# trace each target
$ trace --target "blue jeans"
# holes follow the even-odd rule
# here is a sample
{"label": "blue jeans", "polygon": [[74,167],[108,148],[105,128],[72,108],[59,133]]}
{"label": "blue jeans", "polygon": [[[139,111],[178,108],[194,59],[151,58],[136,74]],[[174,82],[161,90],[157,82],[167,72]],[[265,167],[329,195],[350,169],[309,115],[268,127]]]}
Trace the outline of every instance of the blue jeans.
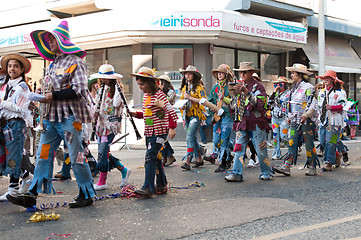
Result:
{"label": "blue jeans", "polygon": [[289,125],[285,120],[284,122],[284,118],[280,118],[272,117],[272,124],[274,143],[274,150],[272,156],[273,157],[277,157],[278,159],[281,155],[280,145],[281,141],[285,141],[285,140],[287,136]]}
{"label": "blue jeans", "polygon": [[102,137],[98,137],[98,157],[97,170],[101,172],[107,172],[110,170],[109,165],[109,160],[108,156],[109,152],[109,144],[112,143],[113,140],[115,136],[115,134],[111,134],[107,136],[107,140],[102,142]]}
{"label": "blue jeans", "polygon": [[331,126],[328,130],[326,125],[324,126],[320,126],[320,131],[321,135],[319,137],[320,143],[323,144],[324,148],[324,153],[323,162],[328,163],[335,164],[336,162],[336,148],[338,144],[340,137],[341,128],[339,127]]}
{"label": "blue jeans", "polygon": [[212,153],[216,156],[218,155],[219,159],[222,160],[225,153],[227,157],[225,161],[230,161],[230,152],[229,148],[230,142],[230,136],[232,131],[233,121],[230,117],[222,117],[220,120],[213,125],[213,149]]}
{"label": "blue jeans", "polygon": [[147,149],[145,157],[145,180],[142,189],[149,188],[153,194],[156,193],[155,183],[155,178],[157,169],[159,173],[157,177],[157,186],[166,186],[167,182],[165,172],[161,160],[157,158],[158,154],[161,149],[163,144],[161,142],[166,140],[167,134],[163,135],[146,137],[146,145]]}
{"label": "blue jeans", "polygon": [[200,157],[200,146],[197,140],[197,132],[200,126],[201,120],[200,120],[196,117],[188,117],[185,124],[186,137],[187,145],[187,153],[186,157],[190,156],[193,157],[193,154],[196,158]]}
{"label": "blue jeans", "polygon": [[63,118],[61,122],[56,121],[52,122],[44,119],[43,123],[45,131],[41,134],[39,146],[36,155],[36,165],[33,180],[29,189],[30,192],[35,193],[33,192],[39,193],[43,190],[44,193],[51,193],[52,187],[53,163],[56,151],[61,141],[63,140],[67,147],[74,175],[75,175],[79,190],[79,193],[83,193],[87,199],[95,196],[95,191],[93,187],[93,181],[88,163],[87,162],[84,155],[84,149],[82,145],[82,138],[81,123],[76,123],[73,115],[70,115],[69,118]]}
{"label": "blue jeans", "polygon": [[174,153],[174,151],[170,144],[168,140],[167,140],[164,145],[162,152],[161,150],[162,155],[164,158],[172,156]]}
{"label": "blue jeans", "polygon": [[[21,163],[23,156],[23,149],[25,137],[24,131],[26,130],[26,125],[24,120],[13,120],[8,122],[7,122],[6,126],[2,129],[1,134],[1,139],[5,140],[5,145],[0,145],[1,150],[0,151],[6,154],[6,161],[3,166],[5,170],[4,174],[14,178],[19,178],[21,174]],[[6,150],[5,148],[6,145]]]}
{"label": "blue jeans", "polygon": [[242,175],[243,171],[244,164],[243,157],[250,138],[254,146],[258,156],[261,168],[261,173],[260,178],[261,176],[268,177],[273,176],[273,174],[270,166],[270,162],[268,158],[267,145],[266,140],[267,136],[266,129],[262,130],[257,126],[254,131],[248,131],[246,130],[242,131],[238,131],[236,135],[236,142],[234,148],[235,155],[232,173]]}

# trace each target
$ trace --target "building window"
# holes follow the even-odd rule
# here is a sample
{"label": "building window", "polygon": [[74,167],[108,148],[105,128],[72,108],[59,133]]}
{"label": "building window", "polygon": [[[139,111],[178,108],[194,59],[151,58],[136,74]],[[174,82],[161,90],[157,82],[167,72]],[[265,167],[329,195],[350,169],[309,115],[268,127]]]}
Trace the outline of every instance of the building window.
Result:
{"label": "building window", "polygon": [[98,72],[99,68],[105,61],[105,54],[106,50],[104,49],[99,49],[95,50],[91,50],[87,51],[87,54],[84,60],[86,62],[88,71],[88,75]]}
{"label": "building window", "polygon": [[273,54],[261,54],[260,57],[260,63],[261,61],[260,68],[261,72],[260,72],[263,79],[272,80],[277,80],[280,70],[280,59],[279,55]]}
{"label": "building window", "polygon": [[[213,69],[217,69],[219,65],[224,64],[226,64],[231,67],[229,68],[233,71],[234,66],[235,68],[235,58],[234,49],[225,48],[221,47],[214,47],[213,50]],[[216,79],[212,78],[212,84],[213,86],[216,82]]]}
{"label": "building window", "polygon": [[253,52],[247,51],[238,50],[238,60],[237,67],[240,62],[253,62],[255,68],[258,68],[259,64],[258,59],[258,54],[257,52]]}

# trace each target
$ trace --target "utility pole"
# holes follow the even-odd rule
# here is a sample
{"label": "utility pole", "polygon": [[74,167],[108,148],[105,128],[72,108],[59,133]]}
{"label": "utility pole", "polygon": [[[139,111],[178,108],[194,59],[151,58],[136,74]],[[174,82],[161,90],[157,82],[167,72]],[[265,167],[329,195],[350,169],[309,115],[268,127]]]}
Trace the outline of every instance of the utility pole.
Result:
{"label": "utility pole", "polygon": [[324,5],[324,1],[326,0],[319,0],[318,22],[318,52],[319,58],[318,71],[318,75],[324,75],[325,71],[325,24]]}

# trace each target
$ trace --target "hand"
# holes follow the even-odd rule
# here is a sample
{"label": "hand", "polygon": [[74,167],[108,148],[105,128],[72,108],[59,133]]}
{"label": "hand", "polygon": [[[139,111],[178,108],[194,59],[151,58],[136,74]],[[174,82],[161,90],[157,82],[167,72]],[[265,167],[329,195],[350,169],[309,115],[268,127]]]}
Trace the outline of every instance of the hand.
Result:
{"label": "hand", "polygon": [[219,91],[217,94],[219,99],[222,100],[223,100],[224,96],[223,91]]}
{"label": "hand", "polygon": [[331,110],[331,105],[328,105],[327,103],[326,108],[327,110]]}
{"label": "hand", "polygon": [[186,99],[190,99],[191,96],[187,93],[184,93],[184,98]]}
{"label": "hand", "polygon": [[301,117],[300,123],[303,124],[307,119],[307,117],[303,115]]}
{"label": "hand", "polygon": [[278,92],[280,90],[280,86],[277,86],[275,90],[275,92]]}
{"label": "hand", "polygon": [[173,139],[175,137],[176,133],[175,129],[169,129],[169,131],[168,135],[169,139]]}
{"label": "hand", "polygon": [[248,90],[245,86],[243,82],[236,84],[235,87],[236,93],[238,93],[238,94],[242,92],[246,94],[248,93]]}
{"label": "hand", "polygon": [[44,103],[51,103],[53,100],[52,92],[48,93],[47,94],[46,92],[45,97],[44,99],[39,101],[39,102]]}

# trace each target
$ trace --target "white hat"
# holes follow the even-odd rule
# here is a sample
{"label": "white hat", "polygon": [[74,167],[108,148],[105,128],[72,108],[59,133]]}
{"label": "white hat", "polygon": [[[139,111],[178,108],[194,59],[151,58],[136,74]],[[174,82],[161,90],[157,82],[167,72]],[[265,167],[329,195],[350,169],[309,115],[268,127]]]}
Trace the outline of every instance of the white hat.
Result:
{"label": "white hat", "polygon": [[113,66],[109,64],[104,64],[100,66],[99,69],[98,73],[92,74],[91,77],[94,78],[109,79],[113,79],[122,78],[124,77],[120,74],[116,73]]}

